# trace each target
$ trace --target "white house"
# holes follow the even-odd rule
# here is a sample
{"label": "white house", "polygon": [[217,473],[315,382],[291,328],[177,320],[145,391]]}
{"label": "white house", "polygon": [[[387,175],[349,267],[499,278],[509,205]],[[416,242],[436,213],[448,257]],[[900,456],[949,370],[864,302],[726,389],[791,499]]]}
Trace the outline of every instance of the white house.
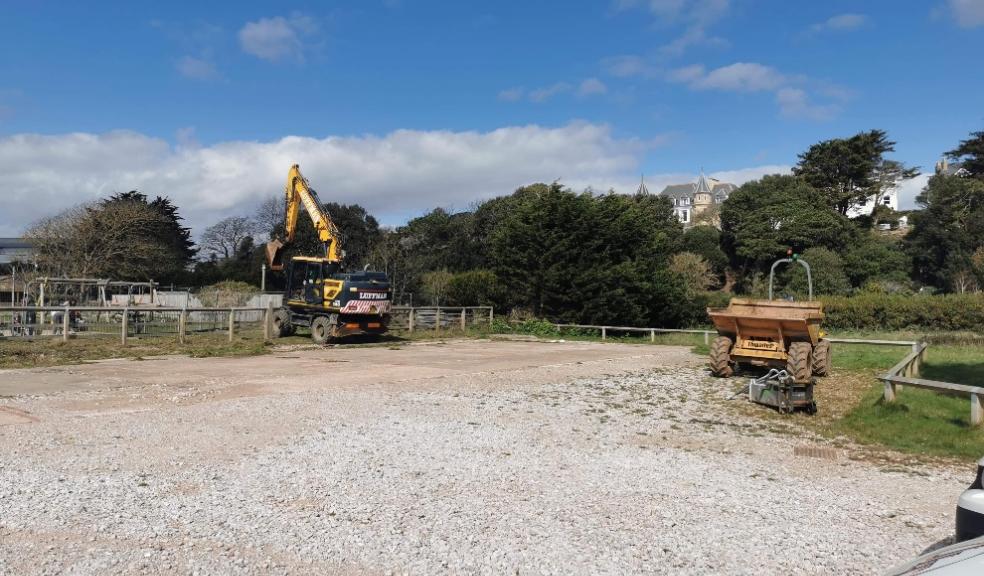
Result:
{"label": "white house", "polygon": [[852,218],[870,215],[876,203],[886,206],[894,210],[898,210],[898,187],[896,186],[879,194],[869,197],[864,204],[854,205],[849,208],[847,215]]}

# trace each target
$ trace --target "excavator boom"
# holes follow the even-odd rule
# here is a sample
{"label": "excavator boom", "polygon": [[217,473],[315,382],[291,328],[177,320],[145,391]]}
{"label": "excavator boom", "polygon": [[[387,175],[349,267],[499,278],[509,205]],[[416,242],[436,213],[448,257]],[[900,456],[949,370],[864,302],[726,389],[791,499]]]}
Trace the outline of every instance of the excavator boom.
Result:
{"label": "excavator boom", "polygon": [[340,262],[342,258],[339,231],[328,214],[322,207],[317,195],[300,172],[299,165],[294,164],[290,169],[285,190],[285,236],[282,240],[277,238],[266,244],[267,262],[271,270],[280,270],[284,269],[283,253],[286,246],[293,242],[296,234],[298,216],[302,205],[311,219],[319,238],[325,249],[325,258],[330,262]]}

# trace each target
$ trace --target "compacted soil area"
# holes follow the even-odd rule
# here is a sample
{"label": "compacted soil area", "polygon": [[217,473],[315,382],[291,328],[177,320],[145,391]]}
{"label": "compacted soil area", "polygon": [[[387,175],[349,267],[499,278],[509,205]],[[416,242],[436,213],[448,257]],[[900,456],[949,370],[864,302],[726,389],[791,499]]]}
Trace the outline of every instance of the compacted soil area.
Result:
{"label": "compacted soil area", "polygon": [[731,410],[733,389],[740,383],[709,379],[699,357],[682,347],[569,342],[460,341],[388,346],[282,350],[273,355],[233,359],[169,357],[105,361],[47,369],[0,370],[0,574],[865,574],[878,573],[951,535],[955,499],[974,471],[927,465],[886,465],[744,410]]}

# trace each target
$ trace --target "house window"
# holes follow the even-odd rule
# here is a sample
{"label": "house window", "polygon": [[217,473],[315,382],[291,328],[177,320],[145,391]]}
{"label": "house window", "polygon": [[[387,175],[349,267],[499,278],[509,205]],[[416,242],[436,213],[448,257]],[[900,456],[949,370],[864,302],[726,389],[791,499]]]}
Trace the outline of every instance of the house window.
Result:
{"label": "house window", "polygon": [[889,196],[885,196],[882,201],[883,205],[889,206],[891,203],[891,197]]}
{"label": "house window", "polygon": [[682,222],[684,222],[685,223],[689,221],[689,213],[687,210],[683,210],[682,212],[681,210]]}

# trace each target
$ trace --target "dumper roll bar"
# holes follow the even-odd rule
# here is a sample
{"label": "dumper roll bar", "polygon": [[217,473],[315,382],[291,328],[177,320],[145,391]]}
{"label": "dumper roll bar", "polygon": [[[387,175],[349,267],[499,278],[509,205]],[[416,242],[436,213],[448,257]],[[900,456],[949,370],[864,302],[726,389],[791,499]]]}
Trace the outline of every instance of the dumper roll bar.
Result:
{"label": "dumper roll bar", "polygon": [[774,273],[777,266],[784,263],[798,262],[805,268],[807,275],[809,300],[813,301],[813,289],[811,269],[808,263],[802,259],[784,258],[776,261],[773,264],[770,271],[769,290],[769,301],[773,300],[773,289]]}

